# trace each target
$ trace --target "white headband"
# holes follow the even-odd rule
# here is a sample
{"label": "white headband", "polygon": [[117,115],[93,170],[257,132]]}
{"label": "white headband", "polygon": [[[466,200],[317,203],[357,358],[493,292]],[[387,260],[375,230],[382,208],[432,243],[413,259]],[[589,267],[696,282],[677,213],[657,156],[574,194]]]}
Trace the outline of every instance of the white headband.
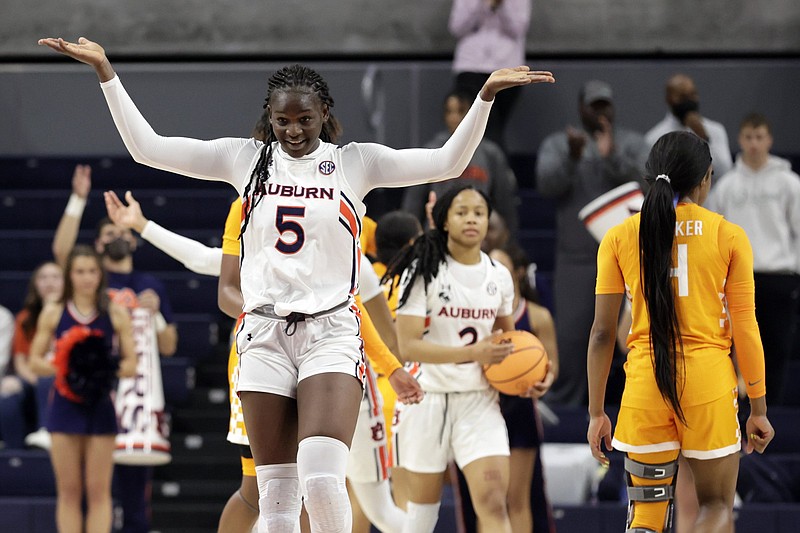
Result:
{"label": "white headband", "polygon": [[664,174],[659,174],[656,178],[656,180],[662,179],[671,184],[671,181],[668,175]]}

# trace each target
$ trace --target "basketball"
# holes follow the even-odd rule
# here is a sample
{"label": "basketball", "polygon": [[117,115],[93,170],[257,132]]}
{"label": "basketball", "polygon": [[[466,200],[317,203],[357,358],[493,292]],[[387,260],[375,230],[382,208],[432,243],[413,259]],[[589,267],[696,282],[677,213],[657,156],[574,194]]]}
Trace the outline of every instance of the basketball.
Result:
{"label": "basketball", "polygon": [[524,393],[534,384],[544,379],[547,367],[548,357],[544,347],[540,340],[534,335],[526,331],[506,331],[500,337],[499,342],[508,342],[513,343],[514,349],[501,363],[484,366],[484,373],[491,386],[506,395],[519,395]]}

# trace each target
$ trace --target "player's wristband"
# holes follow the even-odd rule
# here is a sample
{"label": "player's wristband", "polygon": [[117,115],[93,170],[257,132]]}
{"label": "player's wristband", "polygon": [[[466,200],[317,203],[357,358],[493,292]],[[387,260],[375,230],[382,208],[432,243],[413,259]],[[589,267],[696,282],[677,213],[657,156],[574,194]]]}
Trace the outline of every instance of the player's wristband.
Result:
{"label": "player's wristband", "polygon": [[84,211],[88,199],[81,197],[74,193],[72,193],[66,206],[64,214],[68,216],[77,217],[81,217]]}
{"label": "player's wristband", "polygon": [[159,312],[154,315],[155,328],[157,333],[160,333],[167,329],[168,324],[162,314]]}

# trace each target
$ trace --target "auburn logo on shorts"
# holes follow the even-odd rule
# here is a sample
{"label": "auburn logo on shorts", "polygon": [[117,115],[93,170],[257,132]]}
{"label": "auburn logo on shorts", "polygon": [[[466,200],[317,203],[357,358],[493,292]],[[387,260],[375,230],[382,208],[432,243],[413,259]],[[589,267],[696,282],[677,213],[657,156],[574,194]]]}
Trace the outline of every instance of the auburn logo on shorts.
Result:
{"label": "auburn logo on shorts", "polygon": [[333,173],[335,169],[335,165],[332,161],[324,161],[319,164],[319,171],[324,175],[329,175]]}
{"label": "auburn logo on shorts", "polygon": [[384,425],[382,422],[378,422],[371,427],[372,440],[378,442],[384,439],[385,435]]}

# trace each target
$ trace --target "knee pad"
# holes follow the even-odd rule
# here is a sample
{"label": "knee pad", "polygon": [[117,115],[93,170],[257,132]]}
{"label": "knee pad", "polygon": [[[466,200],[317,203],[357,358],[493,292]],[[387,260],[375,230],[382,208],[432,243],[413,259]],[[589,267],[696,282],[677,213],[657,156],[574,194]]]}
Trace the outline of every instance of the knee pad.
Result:
{"label": "knee pad", "polygon": [[437,525],[439,515],[440,502],[430,504],[416,503],[409,501],[407,504],[407,519],[402,533],[432,533]]}
{"label": "knee pad", "polygon": [[261,465],[256,467],[259,490],[259,533],[293,533],[298,522],[301,509],[301,505],[296,465],[292,464],[282,465]]}
{"label": "knee pad", "polygon": [[[672,461],[656,464],[639,462],[627,456],[624,464],[628,486],[627,491],[629,502],[627,524],[627,533],[653,533],[657,530],[647,526],[654,526],[658,523],[663,523],[661,531],[667,533],[672,532],[672,525],[674,506],[674,491],[677,478],[678,462],[677,457]],[[636,510],[638,502],[640,509]],[[639,457],[644,454],[635,454]]]}
{"label": "knee pad", "polygon": [[298,446],[298,470],[300,481],[300,488],[313,530],[328,533],[349,532],[352,526],[352,514],[345,484],[345,473],[349,450],[343,442],[327,437],[316,436],[303,439]]}

